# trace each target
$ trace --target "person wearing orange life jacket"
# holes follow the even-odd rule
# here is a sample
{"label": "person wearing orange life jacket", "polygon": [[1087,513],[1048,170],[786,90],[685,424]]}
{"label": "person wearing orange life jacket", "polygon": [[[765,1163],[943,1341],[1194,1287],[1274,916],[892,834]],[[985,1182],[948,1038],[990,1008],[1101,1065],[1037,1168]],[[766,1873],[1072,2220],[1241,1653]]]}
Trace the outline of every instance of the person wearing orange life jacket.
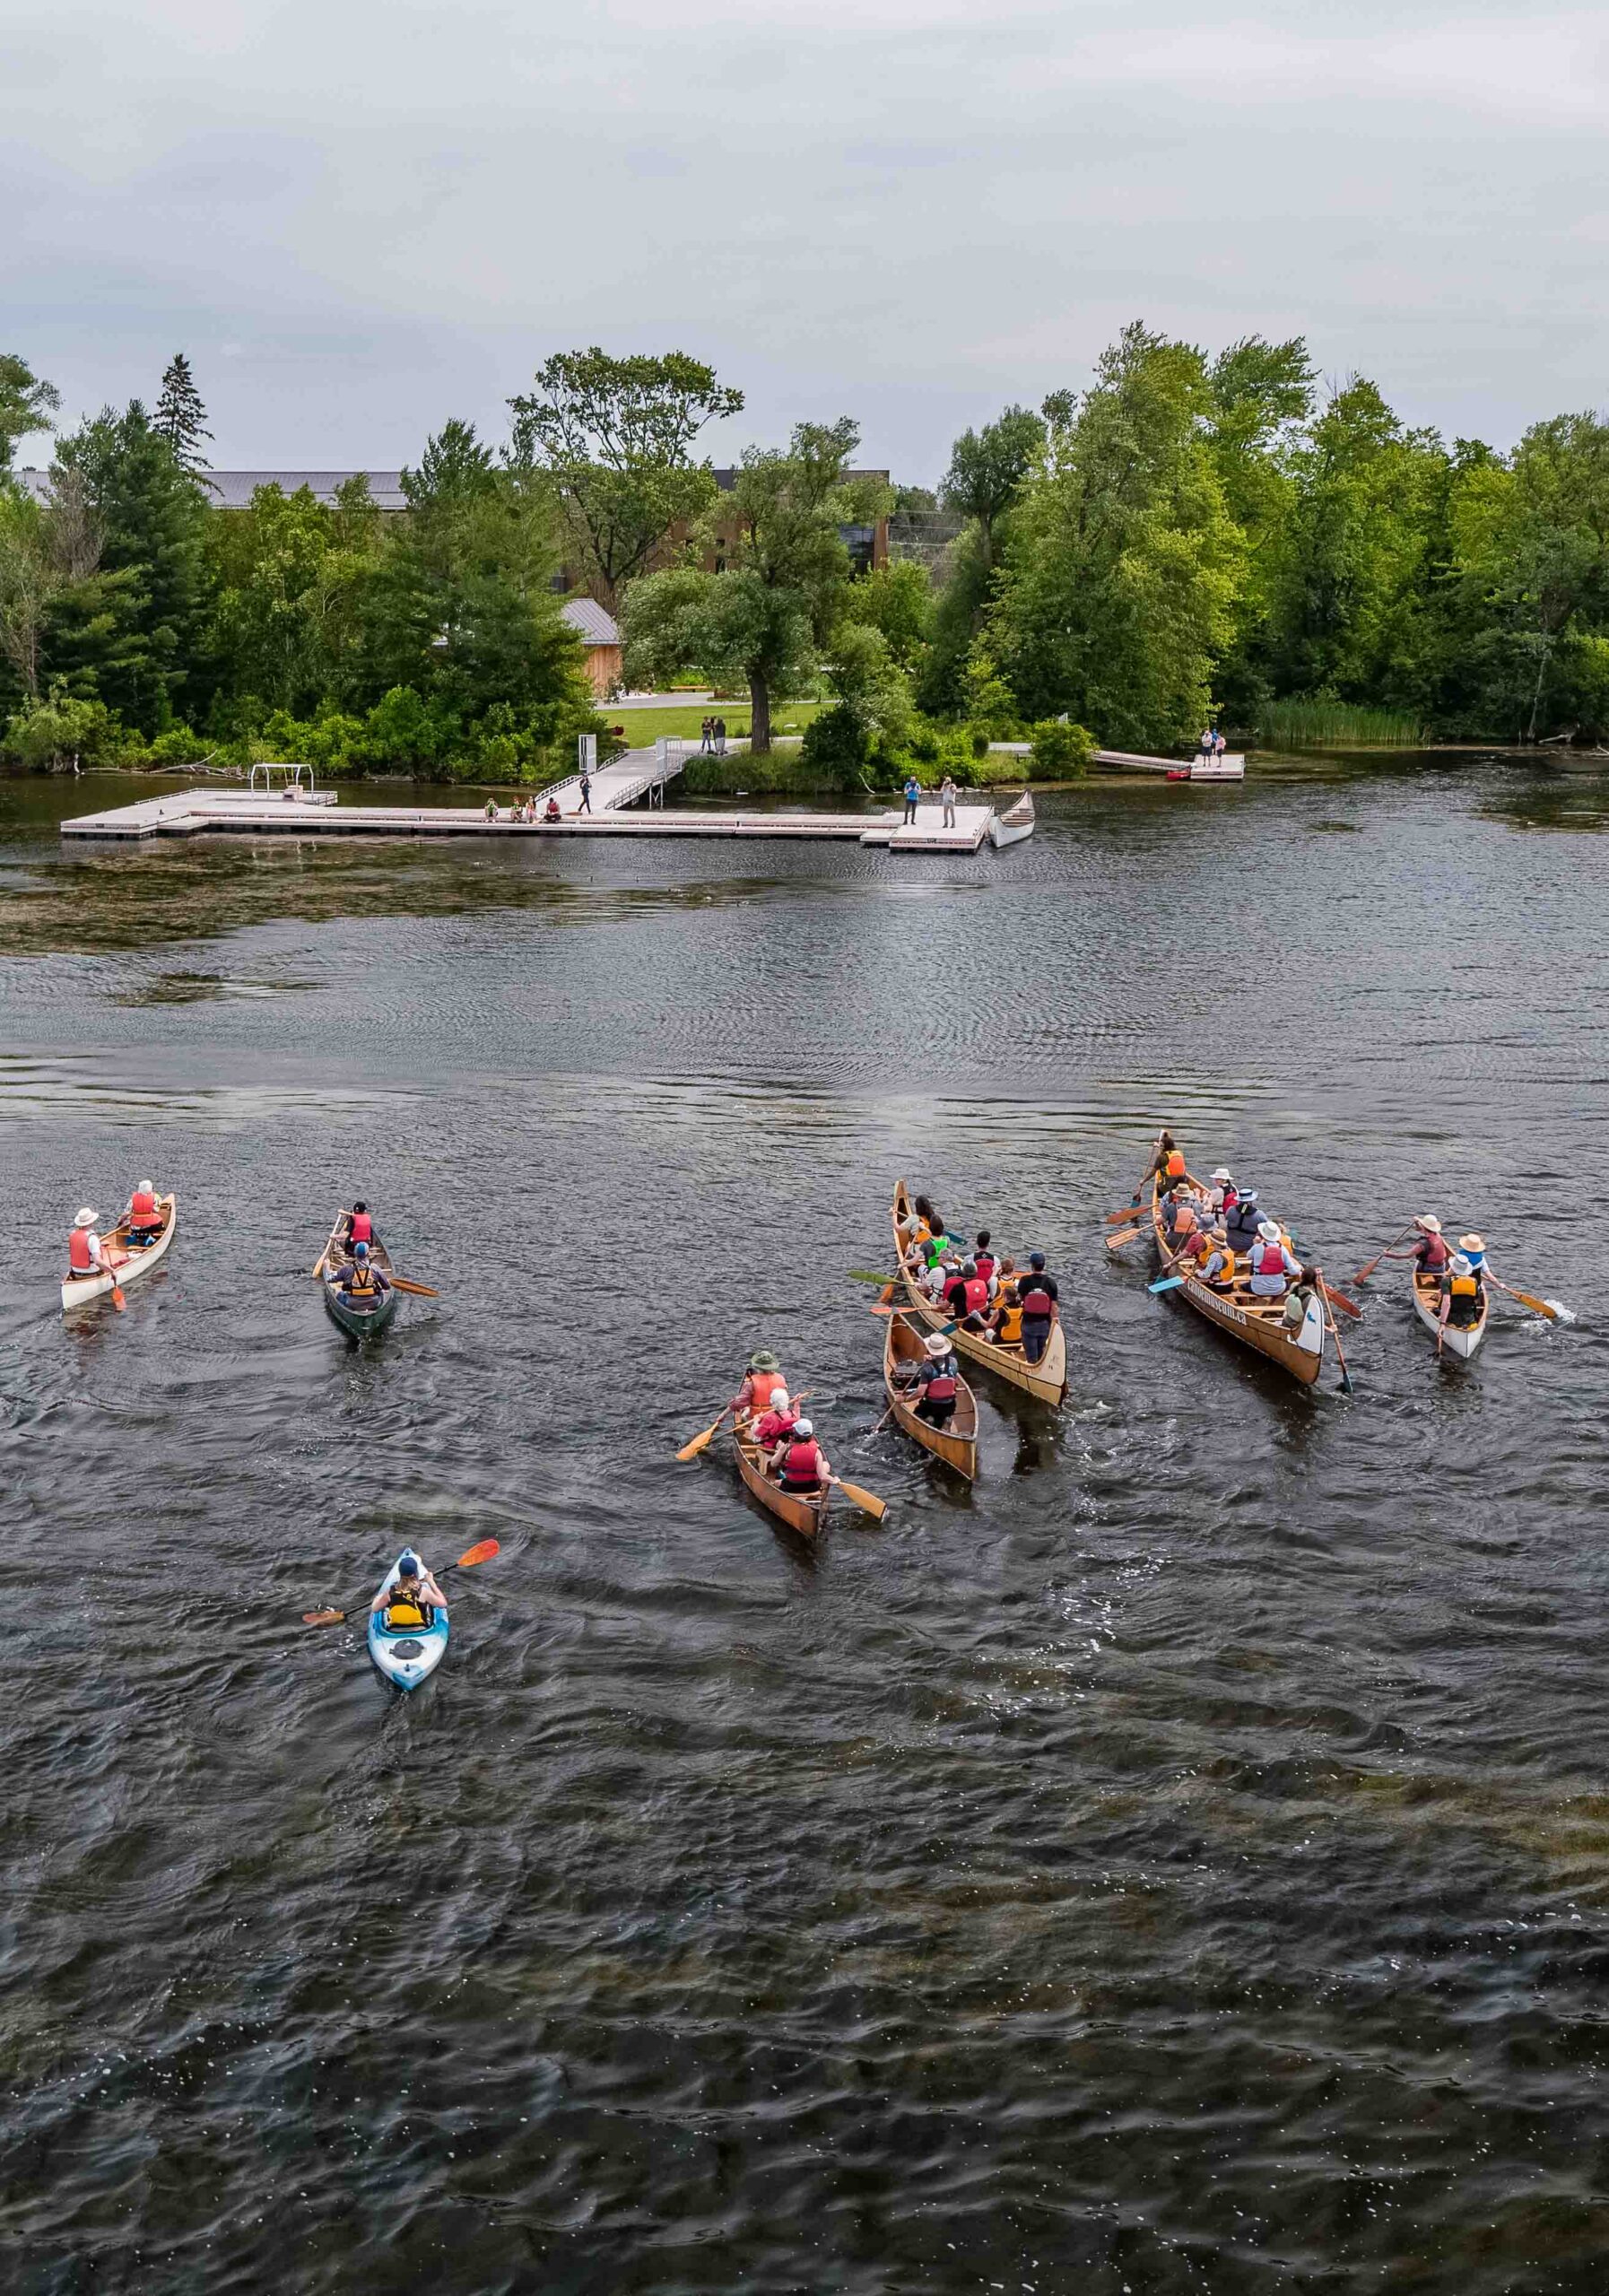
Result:
{"label": "person wearing orange life jacket", "polygon": [[132,1193],[125,1216],[125,1227],[128,1247],[131,1250],[143,1248],[160,1234],[163,1222],[163,1214],[152,1180],[140,1180]]}
{"label": "person wearing orange life jacket", "polygon": [[768,1407],[753,1426],[753,1439],[761,1452],[770,1453],[783,1438],[790,1434],[798,1419],[798,1412],[791,1403],[785,1390],[779,1387],[772,1390]]}
{"label": "person wearing orange life jacket", "polygon": [[798,1496],[813,1495],[833,1479],[828,1460],[814,1439],[813,1422],[803,1417],[796,1422],[788,1435],[778,1443],[771,1455],[771,1463],[782,1488]]}
{"label": "person wearing orange life jacket", "polygon": [[1022,1343],[1026,1361],[1037,1364],[1044,1355],[1052,1325],[1059,1314],[1059,1289],[1056,1277],[1047,1273],[1045,1253],[1035,1250],[1029,1255],[1029,1272],[1018,1279],[1018,1294],[1022,1310]]}
{"label": "person wearing orange life jacket", "polygon": [[1301,1276],[1301,1266],[1286,1248],[1277,1223],[1266,1219],[1260,1225],[1249,1255],[1251,1295],[1256,1299],[1283,1300],[1289,1281]]}
{"label": "person wearing orange life jacket", "polygon": [[1022,1340],[1022,1312],[1017,1288],[1017,1279],[1013,1275],[1003,1281],[996,1309],[987,1335],[994,1343],[1006,1346],[1021,1345]]}
{"label": "person wearing orange life jacket", "polygon": [[1485,1291],[1483,1274],[1463,1251],[1452,1253],[1440,1281],[1441,1321],[1457,1329],[1466,1329],[1479,1323],[1485,1309]]}
{"label": "person wearing orange life jacket", "polygon": [[759,1349],[751,1356],[743,1382],[730,1406],[740,1424],[745,1419],[761,1415],[770,1407],[773,1395],[778,1390],[787,1394],[787,1385],[778,1358],[770,1349]]}
{"label": "person wearing orange life jacket", "polygon": [[926,1338],[926,1359],[917,1370],[918,1396],[914,1406],[917,1416],[938,1429],[946,1425],[955,1411],[959,1387],[959,1364],[945,1335],[935,1331]]}
{"label": "person wearing orange life jacket", "polygon": [[95,1223],[99,1215],[93,1209],[86,1206],[78,1211],[69,1236],[69,1277],[75,1280],[111,1271],[103,1239],[96,1231]]}
{"label": "person wearing orange life jacket", "polygon": [[1162,1130],[1144,1186],[1153,1178],[1161,1178],[1165,1184],[1186,1175],[1186,1160],[1170,1131]]}

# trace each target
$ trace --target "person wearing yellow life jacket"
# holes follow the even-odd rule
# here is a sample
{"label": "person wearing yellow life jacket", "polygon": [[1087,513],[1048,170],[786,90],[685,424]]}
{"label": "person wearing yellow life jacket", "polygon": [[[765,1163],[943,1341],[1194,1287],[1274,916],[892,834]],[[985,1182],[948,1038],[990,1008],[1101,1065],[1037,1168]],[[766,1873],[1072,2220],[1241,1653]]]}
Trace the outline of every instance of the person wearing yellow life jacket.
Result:
{"label": "person wearing yellow life jacket", "polygon": [[1022,1344],[1022,1312],[1015,1281],[1013,1277],[1004,1282],[989,1335],[994,1342],[1001,1345],[1013,1346]]}
{"label": "person wearing yellow life jacket", "polygon": [[1209,1288],[1224,1292],[1232,1290],[1238,1276],[1237,1258],[1224,1230],[1220,1227],[1212,1231],[1206,1239],[1206,1247],[1198,1262],[1201,1279]]}
{"label": "person wearing yellow life jacket", "polygon": [[432,1623],[435,1606],[445,1607],[445,1597],[432,1574],[422,1568],[411,1551],[400,1559],[396,1581],[376,1596],[370,1612],[383,1614],[382,1622],[387,1630],[404,1631],[424,1629]]}
{"label": "person wearing yellow life jacket", "polygon": [[370,1244],[360,1240],[352,1247],[352,1259],[341,1270],[338,1285],[344,1298],[359,1300],[378,1300],[387,1287],[385,1274],[372,1261]]}
{"label": "person wearing yellow life jacket", "polygon": [[787,1384],[777,1356],[768,1349],[759,1349],[751,1356],[743,1382],[730,1406],[740,1423],[748,1418],[761,1416],[770,1407],[774,1393],[779,1389],[786,1396]]}
{"label": "person wearing yellow life jacket", "polygon": [[139,1181],[131,1195],[125,1219],[127,1243],[130,1249],[142,1249],[161,1233],[164,1217],[152,1180]]}
{"label": "person wearing yellow life jacket", "polygon": [[1483,1275],[1463,1251],[1454,1253],[1440,1281],[1441,1320],[1455,1328],[1466,1329],[1479,1323],[1485,1309],[1485,1288]]}
{"label": "person wearing yellow life jacket", "polygon": [[1152,1179],[1160,1178],[1165,1185],[1186,1176],[1186,1160],[1170,1131],[1162,1130],[1144,1186],[1149,1185]]}
{"label": "person wearing yellow life jacket", "polygon": [[99,1215],[93,1209],[86,1206],[80,1209],[70,1231],[68,1253],[70,1279],[79,1280],[93,1274],[109,1272],[110,1266],[103,1239],[96,1231],[95,1223]]}

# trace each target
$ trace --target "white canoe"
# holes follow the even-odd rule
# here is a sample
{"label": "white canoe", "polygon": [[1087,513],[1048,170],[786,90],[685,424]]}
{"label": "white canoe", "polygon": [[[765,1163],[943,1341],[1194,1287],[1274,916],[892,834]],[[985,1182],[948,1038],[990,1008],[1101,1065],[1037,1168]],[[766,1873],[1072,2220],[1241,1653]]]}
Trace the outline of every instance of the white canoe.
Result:
{"label": "white canoe", "polygon": [[177,1224],[176,1196],[171,1191],[157,1198],[164,1218],[161,1231],[149,1245],[132,1253],[126,1248],[126,1223],[121,1222],[101,1240],[115,1265],[115,1274],[100,1272],[82,1277],[69,1277],[61,1283],[61,1297],[64,1312],[109,1294],[115,1283],[126,1287],[160,1263],[170,1247]]}
{"label": "white canoe", "polygon": [[991,843],[996,849],[1021,841],[1032,834],[1036,824],[1031,793],[1025,793],[1003,814],[991,814],[988,831]]}
{"label": "white canoe", "polygon": [[[1481,1317],[1474,1325],[1460,1327],[1449,1321],[1445,1328],[1444,1351],[1465,1361],[1474,1356],[1485,1335],[1490,1315],[1491,1297],[1489,1288],[1484,1294]],[[1412,1280],[1415,1313],[1433,1336],[1441,1329],[1439,1318],[1440,1299],[1439,1280],[1433,1277],[1422,1279],[1415,1273]]]}
{"label": "white canoe", "polygon": [[[449,1633],[448,1609],[436,1607],[430,1626],[421,1629],[388,1629],[382,1623],[383,1613],[370,1612],[368,1631],[368,1644],[371,1657],[378,1670],[400,1691],[411,1691],[432,1674],[445,1653]],[[401,1555],[382,1581],[379,1592],[387,1594],[398,1579]],[[423,1568],[424,1559],[416,1547],[411,1551]]]}

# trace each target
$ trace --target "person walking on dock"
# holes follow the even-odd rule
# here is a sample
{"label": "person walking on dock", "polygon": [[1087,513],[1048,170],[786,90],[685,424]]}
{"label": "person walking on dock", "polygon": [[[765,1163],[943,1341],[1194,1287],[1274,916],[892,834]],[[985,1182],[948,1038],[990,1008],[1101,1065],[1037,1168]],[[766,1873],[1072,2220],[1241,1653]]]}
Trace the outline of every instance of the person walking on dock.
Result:
{"label": "person walking on dock", "polygon": [[953,829],[956,825],[956,814],[957,786],[952,776],[946,775],[939,792],[940,799],[943,809],[942,828]]}
{"label": "person walking on dock", "polygon": [[579,786],[582,802],[576,811],[591,813],[591,790],[592,787],[590,776],[584,767],[579,773]]}
{"label": "person walking on dock", "polygon": [[921,792],[921,785],[915,772],[907,775],[903,788],[904,812],[903,826],[912,826],[916,823]]}

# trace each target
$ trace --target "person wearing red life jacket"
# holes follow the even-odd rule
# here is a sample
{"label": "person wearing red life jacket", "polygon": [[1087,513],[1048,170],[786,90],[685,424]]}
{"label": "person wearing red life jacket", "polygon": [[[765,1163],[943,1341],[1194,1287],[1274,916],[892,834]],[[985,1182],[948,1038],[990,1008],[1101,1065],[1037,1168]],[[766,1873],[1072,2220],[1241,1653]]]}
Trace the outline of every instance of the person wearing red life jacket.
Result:
{"label": "person wearing red life jacket", "polygon": [[1261,1222],[1248,1257],[1250,1272],[1249,1289],[1254,1299],[1283,1300],[1290,1280],[1301,1276],[1301,1265],[1286,1248],[1279,1225],[1270,1219]]}
{"label": "person wearing red life jacket", "polygon": [[955,1411],[959,1387],[959,1364],[945,1335],[935,1331],[926,1338],[926,1360],[917,1369],[918,1398],[914,1405],[916,1415],[938,1429],[946,1425]]}
{"label": "person wearing red life jacket", "polygon": [[1227,1168],[1218,1167],[1211,1176],[1211,1195],[1210,1203],[1212,1211],[1220,1218],[1234,1211],[1239,1200],[1238,1187]]}
{"label": "person wearing red life jacket", "polygon": [[346,1218],[343,1239],[350,1248],[361,1242],[372,1247],[376,1239],[371,1216],[364,1201],[358,1200]]}
{"label": "person wearing red life jacket", "polygon": [[956,1320],[974,1328],[981,1328],[981,1318],[988,1304],[990,1287],[974,1261],[967,1260],[959,1272],[946,1285],[944,1293],[944,1302]]}
{"label": "person wearing red life jacket", "polygon": [[69,1236],[69,1276],[74,1280],[111,1270],[103,1240],[96,1231],[95,1223],[99,1215],[91,1207],[83,1207],[77,1213]]}
{"label": "person wearing red life jacket", "polygon": [[164,1217],[152,1180],[146,1179],[138,1182],[131,1196],[124,1218],[129,1249],[139,1249],[152,1242],[161,1231]]}
{"label": "person wearing red life jacket", "polygon": [[1059,1292],[1057,1279],[1046,1272],[1046,1258],[1042,1251],[1031,1252],[1028,1273],[1017,1278],[1017,1290],[1022,1310],[1022,1339],[1025,1358],[1030,1364],[1039,1362],[1048,1345],[1051,1326],[1059,1315]]}
{"label": "person wearing red life jacket", "polygon": [[790,1434],[797,1421],[798,1413],[782,1387],[772,1389],[769,1406],[755,1423],[753,1430],[754,1440],[761,1451],[769,1455],[783,1439]]}
{"label": "person wearing red life jacket", "polygon": [[1381,1257],[1411,1259],[1416,1263],[1416,1272],[1440,1278],[1446,1272],[1451,1255],[1443,1235],[1440,1222],[1435,1214],[1416,1215],[1413,1224],[1420,1232],[1415,1241],[1405,1249],[1387,1252]]}
{"label": "person wearing red life jacket", "polygon": [[789,1433],[776,1445],[770,1461],[782,1488],[796,1496],[815,1495],[832,1477],[827,1458],[814,1439],[813,1422],[802,1417],[795,1422]]}
{"label": "person wearing red life jacket", "polygon": [[979,1274],[988,1285],[992,1296],[996,1270],[998,1266],[998,1257],[992,1252],[990,1232],[986,1230],[978,1231],[973,1250],[972,1257]]}

